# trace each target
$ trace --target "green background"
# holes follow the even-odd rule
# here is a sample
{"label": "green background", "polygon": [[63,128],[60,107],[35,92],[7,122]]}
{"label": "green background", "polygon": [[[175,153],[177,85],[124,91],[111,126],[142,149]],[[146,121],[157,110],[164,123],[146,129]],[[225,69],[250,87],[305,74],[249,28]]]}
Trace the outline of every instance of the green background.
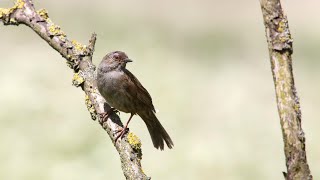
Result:
{"label": "green background", "polygon": [[[145,172],[154,179],[178,180],[209,179],[238,180],[258,179],[262,180],[283,179],[282,171],[286,171],[282,137],[275,99],[274,89],[261,11],[259,1],[178,0],[174,1],[138,0],[134,1],[104,0],[93,0],[87,1],[73,0],[35,1],[36,9],[46,8],[51,19],[71,38],[86,45],[93,31],[98,34],[94,61],[97,65],[106,53],[116,50],[125,51],[134,62],[126,67],[135,74],[152,95],[155,107],[159,110],[158,117],[171,136],[175,144],[174,149],[161,152],[154,149],[146,127],[139,117],[135,116],[129,128],[142,139],[143,155],[142,165]],[[0,179],[7,180],[87,180],[124,179],[120,165],[119,157],[109,138],[97,122],[92,121],[84,103],[84,94],[81,90],[71,86],[72,73],[61,56],[26,26],[5,26],[1,23],[0,28],[0,83]],[[302,1],[290,1],[283,1],[294,42],[294,73],[298,94],[301,99],[303,129],[306,135],[307,157],[314,179],[320,179],[320,147],[319,143],[320,131],[320,64],[319,57],[320,37],[319,0]],[[0,0],[0,7],[12,7],[12,0]],[[121,113],[122,119],[127,120],[128,114]]]}

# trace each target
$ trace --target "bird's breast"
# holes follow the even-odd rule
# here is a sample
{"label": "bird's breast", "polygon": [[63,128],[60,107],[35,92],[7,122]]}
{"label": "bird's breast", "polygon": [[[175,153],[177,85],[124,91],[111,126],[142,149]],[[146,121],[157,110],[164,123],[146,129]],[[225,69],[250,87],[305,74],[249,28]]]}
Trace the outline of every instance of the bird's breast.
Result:
{"label": "bird's breast", "polygon": [[132,103],[129,94],[125,91],[127,91],[126,85],[127,87],[126,81],[127,83],[126,76],[123,71],[110,71],[112,72],[108,72],[98,75],[98,87],[99,91],[108,103],[111,106],[121,111],[129,113],[132,112],[132,107],[130,107]]}

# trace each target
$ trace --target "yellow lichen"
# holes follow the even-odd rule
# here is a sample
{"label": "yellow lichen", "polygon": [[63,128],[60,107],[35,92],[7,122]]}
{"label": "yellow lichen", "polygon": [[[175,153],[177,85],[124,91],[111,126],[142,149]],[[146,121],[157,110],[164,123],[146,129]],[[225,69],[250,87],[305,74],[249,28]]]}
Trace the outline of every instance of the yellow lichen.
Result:
{"label": "yellow lichen", "polygon": [[67,55],[67,59],[71,59],[72,56],[69,54]]}
{"label": "yellow lichen", "polygon": [[5,15],[9,14],[10,10],[11,9],[0,8],[0,18],[1,18]]}
{"label": "yellow lichen", "polygon": [[16,7],[17,5],[17,8],[22,8],[24,5],[24,1],[22,0],[17,0],[15,4]]}
{"label": "yellow lichen", "polygon": [[77,87],[81,85],[84,81],[84,79],[81,75],[80,72],[81,74],[81,70],[79,73],[75,73],[73,76],[72,80],[72,84]]}
{"label": "yellow lichen", "polygon": [[97,117],[96,116],[97,114],[95,110],[94,106],[91,101],[88,95],[86,93],[85,98],[85,103],[89,112],[90,112],[91,118],[94,120],[96,120]]}
{"label": "yellow lichen", "polygon": [[81,44],[75,40],[72,40],[71,42],[74,46],[76,49],[76,50],[80,51],[84,51],[86,48],[86,46]]}
{"label": "yellow lichen", "polygon": [[73,44],[76,50],[83,51],[86,49],[86,46],[81,44],[78,42],[74,40],[72,40],[72,44]]}
{"label": "yellow lichen", "polygon": [[41,9],[36,12],[44,19],[47,20],[49,18],[48,13],[46,9]]}
{"label": "yellow lichen", "polygon": [[85,103],[89,111],[91,111],[89,109],[91,108],[92,104],[90,99],[88,95],[86,93],[85,98]]}
{"label": "yellow lichen", "polygon": [[10,22],[14,24],[18,22],[13,18],[12,19],[11,17]]}
{"label": "yellow lichen", "polygon": [[52,35],[56,35],[60,34],[60,27],[56,25],[52,24],[49,28],[49,30]]}
{"label": "yellow lichen", "polygon": [[129,143],[133,149],[140,150],[141,148],[141,142],[139,138],[134,134],[131,132],[130,132],[127,137]]}
{"label": "yellow lichen", "polygon": [[65,40],[66,34],[62,31],[60,27],[51,22],[50,19],[48,19],[46,20],[50,23],[48,24],[52,24],[49,26],[49,31],[51,35],[56,36],[60,36],[58,37],[62,40]]}
{"label": "yellow lichen", "polygon": [[4,16],[8,15],[14,11],[14,10],[18,9],[23,8],[24,4],[24,1],[22,0],[17,0],[12,8],[0,8],[0,18],[2,18]]}
{"label": "yellow lichen", "polygon": [[278,32],[282,33],[284,30],[286,25],[285,22],[281,21],[280,20],[278,28]]}

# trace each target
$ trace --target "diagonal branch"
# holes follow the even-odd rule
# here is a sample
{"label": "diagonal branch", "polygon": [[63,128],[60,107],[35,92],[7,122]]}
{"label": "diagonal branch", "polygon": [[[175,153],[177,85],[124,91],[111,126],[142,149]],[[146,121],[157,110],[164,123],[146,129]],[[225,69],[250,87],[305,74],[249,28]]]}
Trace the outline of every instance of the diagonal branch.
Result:
{"label": "diagonal branch", "polygon": [[126,179],[149,179],[144,173],[141,166],[142,152],[141,147],[141,143],[137,136],[130,132],[127,137],[119,141],[115,142],[115,133],[123,126],[119,118],[115,113],[111,115],[109,120],[105,121],[98,115],[108,111],[110,107],[99,93],[97,89],[95,67],[92,62],[92,58],[96,39],[96,34],[92,34],[90,41],[88,46],[69,40],[64,32],[50,20],[48,14],[44,8],[38,11],[35,10],[32,0],[17,0],[14,6],[8,9],[0,8],[0,20],[6,25],[18,25],[23,24],[28,26],[52,47],[62,55],[66,60],[68,66],[74,70],[73,85],[77,87],[81,87],[85,94],[85,102],[93,120],[99,119],[98,121],[110,137],[120,156],[122,169]]}
{"label": "diagonal branch", "polygon": [[291,55],[293,51],[292,44],[292,40],[288,25],[287,17],[284,14],[279,0],[260,0],[264,21],[269,50],[271,65],[275,87],[278,110],[280,118],[281,125],[284,143],[284,148],[286,160],[287,173],[284,173],[286,180],[311,180],[312,176],[307,161],[305,146],[305,137],[301,125],[301,114],[300,105],[295,86],[292,69],[292,59]]}

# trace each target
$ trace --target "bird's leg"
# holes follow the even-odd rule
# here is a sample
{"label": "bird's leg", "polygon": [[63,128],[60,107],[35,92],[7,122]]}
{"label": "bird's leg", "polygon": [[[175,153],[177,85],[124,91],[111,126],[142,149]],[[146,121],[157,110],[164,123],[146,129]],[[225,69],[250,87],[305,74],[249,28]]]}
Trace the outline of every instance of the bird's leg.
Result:
{"label": "bird's leg", "polygon": [[106,112],[98,114],[100,115],[100,118],[102,121],[103,122],[107,121],[108,117],[109,118],[112,113],[112,112],[116,112],[115,113],[119,111],[117,110],[116,109],[112,107],[113,108],[111,108]]}
{"label": "bird's leg", "polygon": [[[114,131],[114,134],[117,134],[122,132],[124,128],[120,128],[119,130]],[[126,128],[126,132],[128,129],[130,128]]]}
{"label": "bird's leg", "polygon": [[123,139],[122,138],[125,133],[126,133],[128,128],[127,128],[129,123],[130,123],[131,120],[134,114],[135,113],[131,113],[131,115],[129,119],[125,125],[124,128],[120,129],[119,133],[120,131],[120,134],[116,137],[115,141],[116,143],[119,138]]}

